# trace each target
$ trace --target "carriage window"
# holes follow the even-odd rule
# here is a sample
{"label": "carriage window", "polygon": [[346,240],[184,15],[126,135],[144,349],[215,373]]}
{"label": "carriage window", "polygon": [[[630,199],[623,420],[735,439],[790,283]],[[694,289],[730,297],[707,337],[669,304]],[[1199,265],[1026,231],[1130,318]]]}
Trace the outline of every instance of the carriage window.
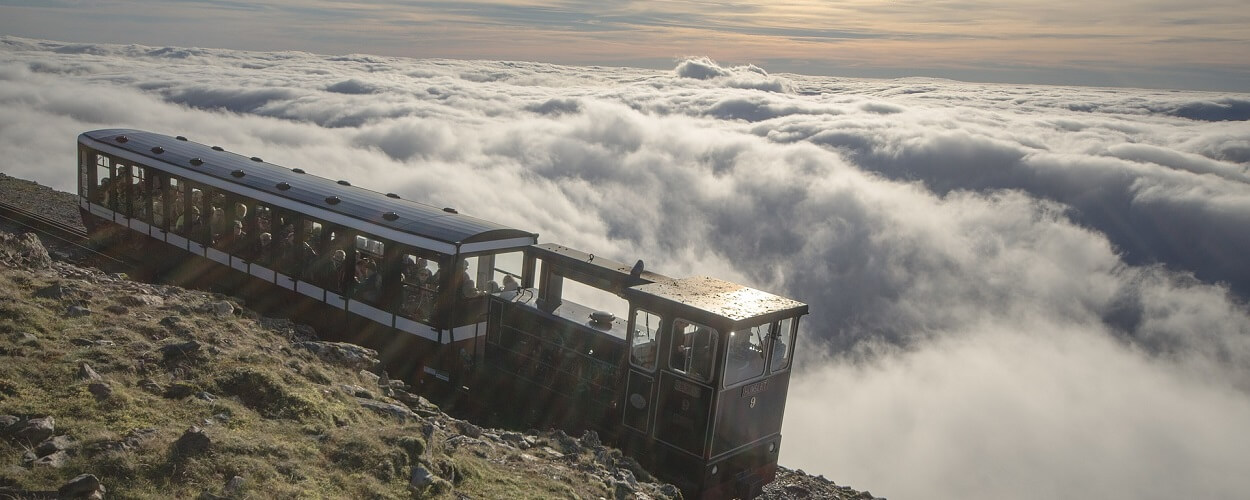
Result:
{"label": "carriage window", "polygon": [[147,195],[146,168],[140,165],[132,165],[130,174],[130,188],[128,191],[128,202],[126,210],[128,216],[134,217],[146,221],[148,220],[147,202]]}
{"label": "carriage window", "polygon": [[672,330],[673,334],[672,347],[670,357],[670,368],[697,380],[707,382],[711,379],[717,342],[717,330],[709,327],[677,318],[674,322]]}
{"label": "carriage window", "polygon": [[436,258],[428,259],[424,256],[406,253],[402,256],[403,266],[401,277],[402,292],[401,315],[427,324],[433,311],[438,289],[438,282],[435,276],[438,272],[439,266]]}
{"label": "carriage window", "polygon": [[647,371],[653,371],[656,366],[656,359],[660,321],[659,316],[645,310],[639,309],[634,312],[634,318],[631,341],[631,353],[630,360],[632,365]]}
{"label": "carriage window", "polygon": [[771,372],[776,372],[780,371],[788,367],[793,354],[793,347],[795,343],[797,328],[797,322],[796,318],[787,318],[779,322],[778,329],[774,336],[774,344],[772,348]]}
{"label": "carriage window", "polygon": [[522,251],[511,252],[493,255],[493,264],[490,271],[488,291],[493,292],[514,290],[519,289],[522,279],[524,256]]}
{"label": "carriage window", "polygon": [[382,282],[381,275],[385,246],[382,241],[357,235],[356,239],[355,282],[356,286],[353,297],[360,301],[376,305],[380,302],[382,294]]}
{"label": "carriage window", "polygon": [[88,195],[90,184],[89,176],[90,170],[93,166],[90,161],[93,156],[89,151],[80,147],[79,154],[79,189],[78,193],[80,197],[87,197]]}
{"label": "carriage window", "polygon": [[743,381],[758,377],[764,373],[765,363],[765,349],[769,334],[770,323],[733,331],[729,336],[726,353],[724,384],[728,387]]}
{"label": "carriage window", "polygon": [[107,207],[112,208],[111,202],[112,180],[113,174],[112,167],[109,157],[100,154],[96,155],[97,183],[93,188],[91,197],[93,202]]}

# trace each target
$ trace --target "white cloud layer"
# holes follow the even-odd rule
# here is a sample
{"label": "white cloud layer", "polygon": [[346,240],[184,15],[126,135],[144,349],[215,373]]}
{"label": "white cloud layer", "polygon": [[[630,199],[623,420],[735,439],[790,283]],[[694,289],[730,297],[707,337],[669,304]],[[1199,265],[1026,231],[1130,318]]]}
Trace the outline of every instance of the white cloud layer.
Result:
{"label": "white cloud layer", "polygon": [[1250,439],[1244,429],[1250,413],[1250,175],[1250,95],[969,84],[927,79],[863,80],[769,74],[756,66],[724,67],[705,57],[678,61],[671,72],[539,64],[78,44],[0,37],[0,145],[6,173],[73,191],[74,137],[93,128],[130,127],[175,134],[286,165],[538,232],[551,240],[674,275],[709,274],[789,295],[811,304],[786,423],[782,462],[885,496],[904,498],[1235,498],[1250,490]]}

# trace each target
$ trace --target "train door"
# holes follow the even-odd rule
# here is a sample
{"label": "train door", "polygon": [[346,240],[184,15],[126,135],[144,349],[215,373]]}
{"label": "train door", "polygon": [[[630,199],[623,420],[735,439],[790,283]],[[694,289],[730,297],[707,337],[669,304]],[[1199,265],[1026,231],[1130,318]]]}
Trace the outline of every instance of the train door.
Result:
{"label": "train door", "polygon": [[648,436],[654,416],[655,401],[657,396],[655,392],[655,381],[660,349],[662,332],[662,321],[659,315],[645,309],[633,308],[628,331],[629,364],[625,382],[624,401],[622,413],[622,425]]}

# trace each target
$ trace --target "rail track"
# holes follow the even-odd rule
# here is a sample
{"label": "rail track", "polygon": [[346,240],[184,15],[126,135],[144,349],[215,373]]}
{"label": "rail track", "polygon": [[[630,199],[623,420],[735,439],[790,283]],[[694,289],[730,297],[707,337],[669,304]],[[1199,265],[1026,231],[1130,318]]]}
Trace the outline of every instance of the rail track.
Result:
{"label": "rail track", "polygon": [[95,265],[111,269],[125,269],[131,267],[133,263],[113,256],[94,248],[87,232],[83,229],[42,215],[4,201],[0,201],[0,222],[24,228],[52,241],[44,240],[45,245],[50,244],[59,247],[70,249]]}

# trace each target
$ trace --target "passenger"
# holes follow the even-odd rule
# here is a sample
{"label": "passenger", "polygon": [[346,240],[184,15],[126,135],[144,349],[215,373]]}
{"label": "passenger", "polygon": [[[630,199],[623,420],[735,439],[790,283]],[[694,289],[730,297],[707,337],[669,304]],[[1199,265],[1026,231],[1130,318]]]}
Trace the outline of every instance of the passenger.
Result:
{"label": "passenger", "polygon": [[187,222],[184,214],[179,215],[175,223],[177,229],[184,234],[200,224],[200,212],[199,207],[192,207],[190,226],[187,225]]}
{"label": "passenger", "polygon": [[225,217],[224,211],[219,207],[215,206],[211,208],[210,218],[209,222],[211,233],[215,239],[224,235],[228,229],[227,223]]}
{"label": "passenger", "polygon": [[262,265],[266,266],[271,265],[272,258],[271,254],[272,246],[272,235],[268,232],[263,232],[258,236],[258,241],[254,249],[254,255],[253,260]]}
{"label": "passenger", "polygon": [[377,271],[377,263],[371,260],[366,262],[363,268],[363,279],[359,279],[360,286],[357,289],[357,295],[363,301],[376,303],[381,294],[381,280]]}
{"label": "passenger", "polygon": [[458,282],[452,282],[452,289],[457,290],[462,297],[469,298],[477,297],[484,294],[475,288],[474,282],[470,277],[468,273],[468,262],[460,259],[459,264],[460,271],[456,276]]}
{"label": "passenger", "polygon": [[502,287],[503,291],[514,291],[519,289],[519,284],[513,276],[506,274],[502,281]]}
{"label": "passenger", "polygon": [[236,249],[244,240],[245,234],[243,230],[243,221],[235,220],[232,225],[231,231],[218,239],[216,245],[217,248],[228,253],[235,253]]}
{"label": "passenger", "polygon": [[342,249],[333,251],[329,259],[323,260],[314,273],[312,280],[317,285],[330,290],[336,291],[340,291],[343,279],[344,265],[346,254]]}

